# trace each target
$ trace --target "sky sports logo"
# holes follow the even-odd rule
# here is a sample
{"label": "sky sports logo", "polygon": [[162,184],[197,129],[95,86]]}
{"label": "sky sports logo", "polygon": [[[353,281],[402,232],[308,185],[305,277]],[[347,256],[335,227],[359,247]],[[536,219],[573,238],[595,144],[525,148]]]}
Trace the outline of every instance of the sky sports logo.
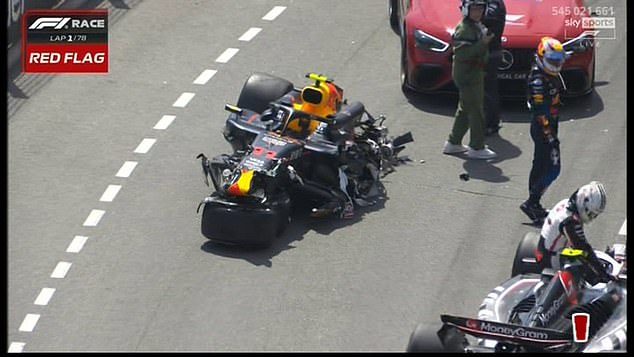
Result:
{"label": "sky sports logo", "polygon": [[28,11],[23,15],[22,32],[22,68],[24,73],[47,73],[51,74],[68,73],[102,74],[108,72],[108,10],[104,9],[96,10],[36,10]]}
{"label": "sky sports logo", "polygon": [[613,40],[616,39],[616,17],[582,17],[580,18],[575,18],[567,19],[564,23],[564,39],[572,39],[577,37],[582,30],[583,34],[587,33],[592,35],[596,39],[609,39]]}
{"label": "sky sports logo", "polygon": [[615,18],[613,17],[583,17],[581,24],[582,29],[615,29],[616,25]]}

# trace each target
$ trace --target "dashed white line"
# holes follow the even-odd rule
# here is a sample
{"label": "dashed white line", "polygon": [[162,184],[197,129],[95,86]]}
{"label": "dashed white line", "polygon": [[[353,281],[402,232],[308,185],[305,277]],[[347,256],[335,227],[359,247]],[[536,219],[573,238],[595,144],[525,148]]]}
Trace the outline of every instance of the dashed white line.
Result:
{"label": "dashed white line", "polygon": [[174,102],[173,107],[185,107],[189,102],[195,95],[195,93],[187,92],[183,92],[180,97]]}
{"label": "dashed white line", "polygon": [[276,6],[271,10],[263,17],[262,16],[262,20],[266,20],[271,21],[273,20],[281,14],[286,8],[285,6]]}
{"label": "dashed white line", "polygon": [[193,84],[203,85],[207,83],[217,72],[216,70],[206,69],[194,80]]}
{"label": "dashed white line", "polygon": [[97,226],[100,220],[103,216],[105,213],[105,211],[96,209],[93,209],[89,215],[86,219],[83,224],[83,226]]}
{"label": "dashed white line", "polygon": [[137,165],[138,163],[134,161],[126,161],[119,170],[116,175],[118,177],[129,177],[132,172]]}
{"label": "dashed white line", "polygon": [[66,252],[71,253],[79,253],[83,247],[88,238],[89,237],[83,236],[75,236],[73,240],[70,244],[66,250]]}
{"label": "dashed white line", "polygon": [[25,345],[25,343],[23,342],[12,342],[8,350],[9,353],[20,353],[22,352]]}
{"label": "dashed white line", "polygon": [[163,116],[157,123],[153,128],[159,130],[166,130],[176,117],[173,115],[163,115]]}
{"label": "dashed white line", "polygon": [[134,151],[134,153],[147,153],[151,148],[156,141],[156,139],[150,138],[144,138]]}
{"label": "dashed white line", "polygon": [[252,27],[243,34],[238,40],[241,41],[247,41],[247,42],[251,40],[262,30],[261,28],[253,27]]}
{"label": "dashed white line", "polygon": [[50,277],[53,278],[64,278],[68,272],[72,264],[73,263],[65,262],[62,261],[58,263]]}
{"label": "dashed white line", "polygon": [[19,328],[19,331],[30,332],[34,329],[41,315],[37,314],[27,314]]}
{"label": "dashed white line", "polygon": [[[40,314],[27,314],[19,328],[19,331],[32,332],[40,318]],[[40,305],[47,305],[55,292],[55,288],[43,288],[33,304]],[[51,278],[64,278],[73,264],[64,261],[58,263],[51,275]],[[112,202],[121,188],[121,185],[109,185],[100,198],[101,202]],[[93,209],[84,222],[83,226],[96,226],[106,211]],[[78,253],[82,249],[88,237],[82,236],[76,236],[65,252]],[[117,173],[116,177],[129,177],[138,162],[126,161]],[[205,85],[218,71],[206,69],[193,82],[194,84]],[[144,138],[134,151],[136,153],[147,153],[156,141],[156,139]],[[176,117],[172,115],[164,115],[154,127],[154,129],[161,130],[167,129]],[[240,50],[236,48],[227,48],[215,61],[221,63],[226,63]],[[196,93],[185,92],[174,102],[173,107],[185,107]],[[281,6],[276,6],[261,19],[271,21],[278,17],[287,7]],[[247,42],[253,39],[262,29],[253,27],[246,31],[238,40]],[[7,352],[22,352],[25,342],[12,342]],[[625,231],[625,221],[620,233]]]}
{"label": "dashed white line", "polygon": [[40,293],[36,299],[34,303],[36,305],[47,305],[56,290],[53,288],[43,288]]}
{"label": "dashed white line", "polygon": [[227,63],[237,52],[238,54],[239,49],[235,48],[228,48],[214,61],[221,63]]}
{"label": "dashed white line", "polygon": [[627,235],[626,226],[626,220],[624,220],[623,224],[620,229],[619,231],[619,235]]}
{"label": "dashed white line", "polygon": [[112,202],[118,193],[120,191],[121,187],[120,185],[109,185],[104,192],[100,198],[100,201],[105,202]]}

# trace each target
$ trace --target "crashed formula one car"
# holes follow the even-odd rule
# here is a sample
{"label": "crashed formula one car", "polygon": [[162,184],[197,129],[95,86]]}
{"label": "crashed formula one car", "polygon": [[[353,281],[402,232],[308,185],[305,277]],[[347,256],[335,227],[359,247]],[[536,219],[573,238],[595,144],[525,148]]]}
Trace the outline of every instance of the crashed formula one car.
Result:
{"label": "crashed formula one car", "polygon": [[[603,252],[596,250],[596,254],[608,274],[613,277],[608,283],[598,282],[593,285],[588,281],[596,282],[585,264],[583,251],[567,248],[561,253],[561,259],[567,262],[562,270],[556,272],[546,268],[540,273],[535,273],[536,265],[533,255],[526,247],[536,247],[539,235],[528,233],[521,242],[515,260],[523,261],[522,269],[514,268],[516,275],[492,290],[482,302],[477,318],[441,315],[442,327],[420,324],[411,335],[407,349],[408,352],[578,352],[625,351],[627,345],[626,336],[627,320],[626,309],[627,281],[625,245],[617,244]],[[573,327],[573,315],[587,314],[585,329],[580,332]]]}
{"label": "crashed formula one car", "polygon": [[[343,98],[343,90],[323,75],[307,74],[312,83],[299,90],[288,80],[262,73],[254,73],[245,82],[236,105],[226,105],[225,109],[229,112],[223,135],[233,148],[233,153],[208,158],[203,154],[199,154],[207,186],[209,177],[214,188],[213,192],[200,203],[203,208],[201,230],[206,238],[219,243],[265,248],[272,240],[283,232],[290,220],[291,211],[300,203],[318,208],[330,200],[354,207],[373,204],[373,198],[383,193],[379,181],[381,175],[394,171],[393,167],[407,158],[397,156],[413,138],[410,132],[395,138],[388,137],[388,129],[382,125],[386,117],[373,117],[360,102],[347,103]],[[344,211],[335,205],[331,213],[343,216]],[[314,212],[322,212],[313,207]]]}

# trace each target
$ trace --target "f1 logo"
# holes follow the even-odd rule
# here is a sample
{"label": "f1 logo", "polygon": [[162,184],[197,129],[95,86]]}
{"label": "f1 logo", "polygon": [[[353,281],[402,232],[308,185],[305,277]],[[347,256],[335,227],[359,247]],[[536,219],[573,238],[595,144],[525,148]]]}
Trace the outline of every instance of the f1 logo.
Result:
{"label": "f1 logo", "polygon": [[48,27],[52,27],[55,29],[61,29],[67,22],[72,19],[69,17],[43,17],[36,20],[28,29],[42,29]]}
{"label": "f1 logo", "polygon": [[588,341],[589,328],[590,322],[590,315],[587,313],[573,313],[572,316],[573,332],[573,336],[574,342],[581,343]]}

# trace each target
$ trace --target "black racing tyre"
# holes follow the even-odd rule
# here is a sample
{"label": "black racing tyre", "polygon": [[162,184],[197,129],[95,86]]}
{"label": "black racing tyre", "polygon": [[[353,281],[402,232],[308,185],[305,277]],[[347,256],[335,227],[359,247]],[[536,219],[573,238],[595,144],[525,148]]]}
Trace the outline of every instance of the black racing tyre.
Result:
{"label": "black racing tyre", "polygon": [[512,268],[512,273],[511,277],[522,274],[535,273],[540,273],[539,265],[536,261],[535,254],[538,244],[540,236],[539,233],[533,232],[527,232],[518,245],[515,255]]}
{"label": "black racing tyre", "polygon": [[421,352],[446,352],[440,338],[437,333],[439,329],[437,326],[426,324],[419,324],[415,329],[410,336],[409,342],[407,346],[406,352],[412,353]]}
{"label": "black racing tyre", "polygon": [[464,333],[457,328],[453,326],[447,325],[443,325],[438,334],[441,340],[445,351],[453,353],[464,353],[466,348],[469,344],[466,338]]}
{"label": "black racing tyre", "polygon": [[392,29],[396,34],[400,34],[399,23],[399,15],[398,13],[399,9],[398,4],[398,0],[388,0],[388,13],[390,25]]}
{"label": "black racing tyre", "polygon": [[217,243],[231,245],[236,245],[251,248],[261,249],[269,247],[273,242],[284,230],[289,222],[291,203],[290,197],[284,192],[270,198],[269,202],[265,205],[257,203],[236,200],[232,198],[222,197],[215,191],[210,197],[209,201],[204,205],[201,223],[201,232],[208,239]]}
{"label": "black racing tyre", "polygon": [[252,110],[258,113],[262,113],[267,107],[269,103],[280,98],[295,88],[290,81],[264,73],[253,73],[245,82],[241,91],[237,104],[238,107]]}

